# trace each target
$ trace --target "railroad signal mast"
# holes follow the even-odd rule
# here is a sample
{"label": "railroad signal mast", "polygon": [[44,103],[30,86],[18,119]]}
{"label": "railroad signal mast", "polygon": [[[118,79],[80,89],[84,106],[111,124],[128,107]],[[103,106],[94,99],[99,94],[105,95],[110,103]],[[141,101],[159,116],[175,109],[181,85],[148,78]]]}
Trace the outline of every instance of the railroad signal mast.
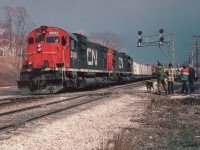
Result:
{"label": "railroad signal mast", "polygon": [[167,35],[163,35],[164,31],[165,30],[161,29],[159,31],[159,35],[146,36],[142,36],[142,31],[138,31],[138,36],[136,38],[136,46],[139,47],[156,46],[162,50],[163,52],[168,58],[171,64],[172,63],[174,67],[175,63],[175,58],[174,41],[173,34]]}

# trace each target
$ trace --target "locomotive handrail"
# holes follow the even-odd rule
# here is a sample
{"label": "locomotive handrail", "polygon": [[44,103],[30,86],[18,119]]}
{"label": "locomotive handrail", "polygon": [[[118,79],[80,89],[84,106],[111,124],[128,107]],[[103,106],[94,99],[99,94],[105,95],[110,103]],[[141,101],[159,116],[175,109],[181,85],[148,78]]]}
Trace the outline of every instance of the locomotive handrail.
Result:
{"label": "locomotive handrail", "polygon": [[41,53],[48,54],[56,54],[56,52],[43,52]]}
{"label": "locomotive handrail", "polygon": [[36,52],[31,52],[33,53],[24,53],[27,55],[31,55],[35,53]]}

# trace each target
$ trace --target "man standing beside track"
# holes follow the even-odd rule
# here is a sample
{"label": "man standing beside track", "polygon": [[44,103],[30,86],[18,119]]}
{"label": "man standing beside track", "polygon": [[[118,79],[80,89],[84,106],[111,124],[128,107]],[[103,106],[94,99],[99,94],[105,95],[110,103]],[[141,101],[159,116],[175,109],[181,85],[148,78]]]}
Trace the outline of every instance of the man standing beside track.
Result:
{"label": "man standing beside track", "polygon": [[183,67],[181,70],[181,74],[182,88],[181,93],[183,94],[184,92],[185,90],[187,95],[188,93],[187,85],[188,77],[189,73],[188,70],[184,64]]}
{"label": "man standing beside track", "polygon": [[195,70],[189,63],[188,65],[189,69],[188,67],[189,74],[188,78],[190,89],[190,93],[195,92],[193,83],[195,80]]}
{"label": "man standing beside track", "polygon": [[166,84],[164,78],[165,74],[163,65],[158,61],[157,62],[156,72],[157,80],[158,92],[159,96],[161,94],[160,85],[162,84],[163,87],[165,91],[165,92],[167,96]]}
{"label": "man standing beside track", "polygon": [[175,74],[175,70],[176,69],[172,68],[172,64],[170,63],[169,62],[167,73],[166,71],[167,76],[168,86],[168,94],[173,94],[174,92],[174,82]]}

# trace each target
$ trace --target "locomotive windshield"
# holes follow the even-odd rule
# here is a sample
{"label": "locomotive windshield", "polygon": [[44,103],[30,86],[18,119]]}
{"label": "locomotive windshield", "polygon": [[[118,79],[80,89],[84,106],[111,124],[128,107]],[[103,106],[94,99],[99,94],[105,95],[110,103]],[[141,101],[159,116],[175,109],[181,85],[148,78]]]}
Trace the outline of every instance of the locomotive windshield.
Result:
{"label": "locomotive windshield", "polygon": [[40,36],[36,38],[36,43],[44,42],[44,36]]}
{"label": "locomotive windshield", "polygon": [[46,43],[59,43],[60,40],[59,37],[51,36],[53,37],[46,37]]}

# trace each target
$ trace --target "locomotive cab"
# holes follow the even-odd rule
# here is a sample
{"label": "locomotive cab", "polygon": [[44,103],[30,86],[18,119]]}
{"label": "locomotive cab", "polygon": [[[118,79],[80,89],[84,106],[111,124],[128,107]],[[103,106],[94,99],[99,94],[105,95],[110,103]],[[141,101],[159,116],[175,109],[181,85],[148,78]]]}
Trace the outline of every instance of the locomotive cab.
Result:
{"label": "locomotive cab", "polygon": [[40,28],[36,29],[29,34],[26,41],[27,52],[26,53],[26,59],[24,62],[23,66],[26,67],[28,66],[34,68],[55,68],[58,66],[69,67],[70,65],[69,52],[69,45],[70,39],[68,34],[64,31],[58,28],[54,28],[45,26],[41,26]]}
{"label": "locomotive cab", "polygon": [[[65,31],[59,28],[53,27],[42,26],[34,30],[27,36],[26,43],[26,58],[23,62],[22,67],[20,74],[20,81],[18,81],[18,85],[19,89],[28,86],[30,90],[34,91],[39,88],[42,89],[46,89],[50,85],[50,91],[55,92],[62,88],[62,81],[64,76],[64,69],[69,68],[70,66],[70,49],[76,50],[75,41],[77,40],[75,36],[71,34],[71,35]],[[58,88],[53,86],[57,83],[61,83]],[[21,90],[23,94],[25,92]],[[56,89],[56,91],[52,90]]]}

